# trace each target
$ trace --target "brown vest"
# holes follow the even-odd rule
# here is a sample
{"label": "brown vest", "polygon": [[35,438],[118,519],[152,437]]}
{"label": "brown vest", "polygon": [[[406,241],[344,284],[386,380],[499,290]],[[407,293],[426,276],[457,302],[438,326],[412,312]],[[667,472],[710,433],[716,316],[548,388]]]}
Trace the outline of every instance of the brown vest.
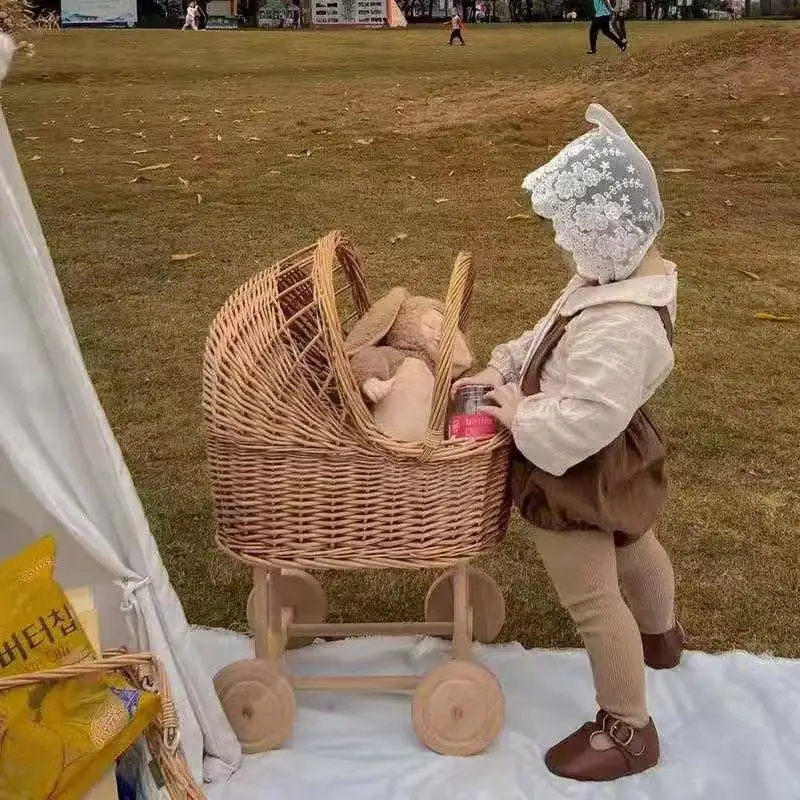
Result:
{"label": "brown vest", "polygon": [[[510,481],[512,497],[522,516],[538,527],[550,530],[600,529],[614,535],[615,544],[620,546],[636,540],[654,525],[664,504],[666,493],[665,448],[661,437],[644,406],[637,410],[625,431],[603,449],[570,469],[562,477],[556,477],[536,467],[517,451],[512,458]],[[572,317],[559,317],[537,348],[523,377],[521,387],[526,397],[540,392],[540,377],[542,369],[558,343]],[[673,339],[673,326],[667,308],[656,308],[664,325],[670,344]]]}

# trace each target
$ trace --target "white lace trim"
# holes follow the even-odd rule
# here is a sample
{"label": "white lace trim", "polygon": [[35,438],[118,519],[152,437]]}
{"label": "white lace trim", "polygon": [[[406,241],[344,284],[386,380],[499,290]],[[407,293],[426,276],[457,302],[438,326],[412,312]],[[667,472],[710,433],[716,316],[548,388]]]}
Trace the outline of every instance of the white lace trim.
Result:
{"label": "white lace trim", "polygon": [[596,124],[597,128],[573,141],[549,162],[528,176],[522,186],[530,192],[534,213],[553,221],[556,244],[573,255],[578,274],[587,279],[602,284],[625,279],[634,272],[653,243],[663,224],[664,214],[653,169],[647,159],[611,114],[600,106],[591,105],[586,115],[587,120]]}

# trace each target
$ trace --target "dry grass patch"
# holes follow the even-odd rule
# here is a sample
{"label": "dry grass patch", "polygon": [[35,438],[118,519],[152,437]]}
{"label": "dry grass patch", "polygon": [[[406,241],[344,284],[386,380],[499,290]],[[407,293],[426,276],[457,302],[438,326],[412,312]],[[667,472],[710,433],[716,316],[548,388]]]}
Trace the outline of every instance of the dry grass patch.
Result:
{"label": "dry grass patch", "polygon": [[[3,103],[56,263],[90,372],[130,465],[164,557],[192,622],[243,626],[247,581],[241,570],[215,551],[199,413],[201,352],[208,323],[227,295],[252,272],[334,227],[347,228],[365,255],[373,292],[403,282],[423,292],[442,292],[457,249],[473,248],[480,268],[472,339],[480,357],[543,314],[565,277],[546,225],[506,220],[525,208],[518,188],[524,175],[580,130],[587,101],[599,99],[619,115],[657,166],[668,216],[664,247],[682,270],[677,369],[657,405],[672,447],[673,492],[661,533],[676,560],[681,618],[699,648],[741,648],[800,657],[798,499],[800,326],[757,320],[760,311],[798,318],[800,73],[796,70],[799,26],[680,24],[632,25],[633,53],[622,61],[607,47],[596,61],[583,57],[585,31],[578,25],[472,29],[464,50],[444,47],[442,30],[285,35],[248,33],[190,36],[169,32],[73,32],[37,41],[37,58],[20,61],[3,91]],[[543,647],[576,643],[520,524],[486,565],[508,591],[507,637]],[[383,573],[329,575],[333,619],[418,617],[428,576]]]}

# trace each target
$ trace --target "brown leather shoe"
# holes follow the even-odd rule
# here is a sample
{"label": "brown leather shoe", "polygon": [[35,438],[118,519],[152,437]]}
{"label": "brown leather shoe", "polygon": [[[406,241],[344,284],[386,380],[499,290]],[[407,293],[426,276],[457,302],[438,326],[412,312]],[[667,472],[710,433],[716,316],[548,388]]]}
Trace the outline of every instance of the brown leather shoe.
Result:
{"label": "brown leather shoe", "polygon": [[645,662],[651,669],[670,669],[675,667],[680,663],[685,639],[684,631],[680,625],[676,624],[674,628],[665,633],[652,635],[646,634],[641,635]]}
{"label": "brown leather shoe", "polygon": [[[660,756],[659,738],[652,719],[642,729],[635,729],[601,710],[594,723],[589,722],[550,749],[545,756],[545,763],[550,772],[562,777],[580,781],[609,781],[640,773],[656,765]],[[613,741],[613,747],[603,750],[594,749],[591,742],[593,735],[604,733]]]}

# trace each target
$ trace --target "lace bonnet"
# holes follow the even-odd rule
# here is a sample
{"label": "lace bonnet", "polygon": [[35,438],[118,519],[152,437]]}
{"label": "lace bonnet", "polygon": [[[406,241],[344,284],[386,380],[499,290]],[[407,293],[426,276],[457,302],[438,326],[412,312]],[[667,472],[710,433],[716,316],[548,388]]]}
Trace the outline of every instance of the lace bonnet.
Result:
{"label": "lace bonnet", "polygon": [[523,183],[523,188],[531,194],[533,212],[552,221],[557,245],[573,255],[578,274],[587,279],[602,284],[625,279],[635,271],[654,242],[664,223],[664,213],[653,168],[648,160],[613,116],[600,105],[591,104],[586,113],[586,120],[598,127],[573,141],[549,162],[530,174]]}

